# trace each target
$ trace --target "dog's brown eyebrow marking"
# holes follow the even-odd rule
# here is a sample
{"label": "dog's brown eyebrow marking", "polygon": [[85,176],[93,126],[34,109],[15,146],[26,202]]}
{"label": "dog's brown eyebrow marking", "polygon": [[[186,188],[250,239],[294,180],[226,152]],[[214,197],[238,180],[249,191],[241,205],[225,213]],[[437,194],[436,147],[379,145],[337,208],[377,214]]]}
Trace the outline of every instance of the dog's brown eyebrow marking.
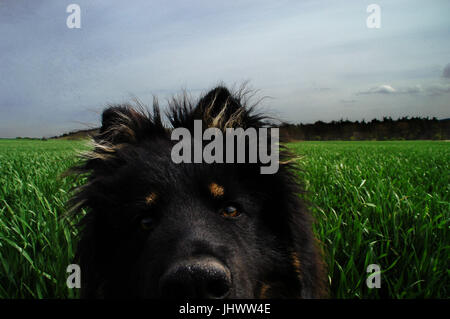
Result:
{"label": "dog's brown eyebrow marking", "polygon": [[299,280],[302,280],[302,274],[300,269],[301,265],[301,263],[297,253],[296,252],[292,252],[291,255],[292,260],[292,264]]}
{"label": "dog's brown eyebrow marking", "polygon": [[214,182],[209,185],[210,194],[211,193],[213,197],[221,197],[223,196],[225,191],[223,186],[218,185],[218,184]]}
{"label": "dog's brown eyebrow marking", "polygon": [[151,205],[155,202],[157,198],[157,194],[153,192],[150,193],[150,194],[145,197],[145,202],[147,205]]}

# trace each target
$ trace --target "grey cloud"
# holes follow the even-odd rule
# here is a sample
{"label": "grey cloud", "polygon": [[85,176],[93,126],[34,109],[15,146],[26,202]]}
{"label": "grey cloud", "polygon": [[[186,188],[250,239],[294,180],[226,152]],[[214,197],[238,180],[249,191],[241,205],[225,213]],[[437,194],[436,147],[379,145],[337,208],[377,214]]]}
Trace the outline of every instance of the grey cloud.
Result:
{"label": "grey cloud", "polygon": [[[209,88],[220,80],[231,86],[250,79],[252,86],[277,99],[273,106],[280,115],[293,121],[333,120],[350,111],[354,119],[392,115],[414,115],[421,114],[448,118],[448,87],[440,84],[450,83],[443,68],[449,61],[442,60],[442,53],[450,50],[448,19],[440,12],[446,12],[447,4],[431,6],[420,0],[410,0],[407,7],[400,2],[389,6],[393,22],[388,31],[368,32],[362,20],[353,18],[361,13],[361,7],[349,1],[341,2],[326,0],[311,6],[312,1],[289,1],[247,0],[236,2],[187,1],[135,0],[132,6],[124,2],[77,0],[82,10],[82,28],[78,30],[66,28],[68,1],[18,0],[10,1],[0,0],[0,85],[0,137],[55,135],[72,129],[75,121],[98,123],[98,116],[89,110],[100,111],[105,104],[127,101],[129,92],[150,105],[154,93],[162,100],[184,88],[196,94]],[[424,7],[429,12],[419,24],[408,24],[410,15],[419,13]],[[412,99],[399,99],[394,112],[390,101],[381,98],[412,95]],[[350,93],[373,94],[358,108],[360,99]],[[421,99],[414,100],[415,95],[433,97],[428,105]],[[414,87],[408,83],[422,83],[424,88]],[[423,45],[423,38],[427,38],[427,46]],[[393,58],[407,56],[407,60]],[[412,86],[402,89],[398,85]]]}
{"label": "grey cloud", "polygon": [[435,84],[428,87],[427,86],[426,92],[430,95],[440,95],[448,93],[450,93],[450,84]]}
{"label": "grey cloud", "polygon": [[448,64],[447,64],[443,70],[442,75],[443,79],[444,78],[450,79],[450,63]]}
{"label": "grey cloud", "polygon": [[318,88],[313,89],[320,92],[325,92],[333,90],[332,89],[328,87],[322,87]]}
{"label": "grey cloud", "polygon": [[419,85],[412,87],[406,87],[399,90],[398,89],[398,93],[403,94],[417,94],[423,92],[423,90],[421,86]]}

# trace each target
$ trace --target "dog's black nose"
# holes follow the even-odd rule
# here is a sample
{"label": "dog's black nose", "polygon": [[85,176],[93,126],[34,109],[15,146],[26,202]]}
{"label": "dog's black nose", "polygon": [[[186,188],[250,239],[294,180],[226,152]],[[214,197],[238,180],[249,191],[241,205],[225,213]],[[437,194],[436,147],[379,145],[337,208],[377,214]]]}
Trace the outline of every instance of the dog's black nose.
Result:
{"label": "dog's black nose", "polygon": [[163,298],[198,298],[221,299],[227,297],[230,291],[231,285],[231,281],[230,270],[217,260],[212,258],[203,258],[201,259],[194,259],[178,263],[172,266],[160,279],[160,292]]}

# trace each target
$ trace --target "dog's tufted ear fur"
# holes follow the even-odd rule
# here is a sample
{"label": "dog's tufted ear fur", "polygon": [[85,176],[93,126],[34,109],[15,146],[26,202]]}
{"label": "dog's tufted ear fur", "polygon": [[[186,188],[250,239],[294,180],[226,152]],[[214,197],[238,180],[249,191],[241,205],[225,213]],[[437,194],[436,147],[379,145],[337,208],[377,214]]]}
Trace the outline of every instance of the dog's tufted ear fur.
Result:
{"label": "dog's tufted ear fur", "polygon": [[162,123],[159,107],[157,102],[155,99],[153,106],[153,115],[143,106],[136,100],[136,106],[132,106],[129,104],[113,105],[104,110],[102,116],[102,125],[99,133],[95,140],[98,142],[104,141],[113,144],[130,143],[132,144],[156,134],[165,133],[165,129]]}
{"label": "dog's tufted ear fur", "polygon": [[194,117],[197,119],[202,119],[204,123],[207,127],[235,127],[239,126],[242,127],[239,122],[242,121],[245,111],[245,107],[241,105],[240,100],[232,95],[226,87],[217,87],[209,92],[200,99],[194,111]]}
{"label": "dog's tufted ear fur", "polygon": [[253,105],[248,105],[253,92],[249,90],[245,90],[245,87],[241,88],[238,92],[232,93],[225,87],[219,86],[209,91],[199,99],[197,104],[194,106],[186,95],[172,99],[169,104],[169,111],[167,114],[171,123],[174,128],[183,127],[193,130],[193,120],[202,120],[202,125],[204,129],[212,127],[218,128],[223,131],[227,128],[235,128],[240,127],[244,129],[251,127],[257,128],[265,125],[266,118],[254,110],[257,103]]}

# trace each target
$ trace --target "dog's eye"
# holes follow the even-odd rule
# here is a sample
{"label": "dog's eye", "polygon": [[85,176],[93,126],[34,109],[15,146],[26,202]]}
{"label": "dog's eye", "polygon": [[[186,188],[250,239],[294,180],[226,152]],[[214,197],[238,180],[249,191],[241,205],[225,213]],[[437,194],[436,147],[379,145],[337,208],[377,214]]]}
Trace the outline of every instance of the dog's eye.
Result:
{"label": "dog's eye", "polygon": [[236,207],[232,206],[227,206],[221,212],[223,217],[232,218],[238,217],[240,214]]}
{"label": "dog's eye", "polygon": [[153,226],[154,222],[152,218],[148,217],[142,219],[140,224],[142,229],[146,231],[151,229]]}

